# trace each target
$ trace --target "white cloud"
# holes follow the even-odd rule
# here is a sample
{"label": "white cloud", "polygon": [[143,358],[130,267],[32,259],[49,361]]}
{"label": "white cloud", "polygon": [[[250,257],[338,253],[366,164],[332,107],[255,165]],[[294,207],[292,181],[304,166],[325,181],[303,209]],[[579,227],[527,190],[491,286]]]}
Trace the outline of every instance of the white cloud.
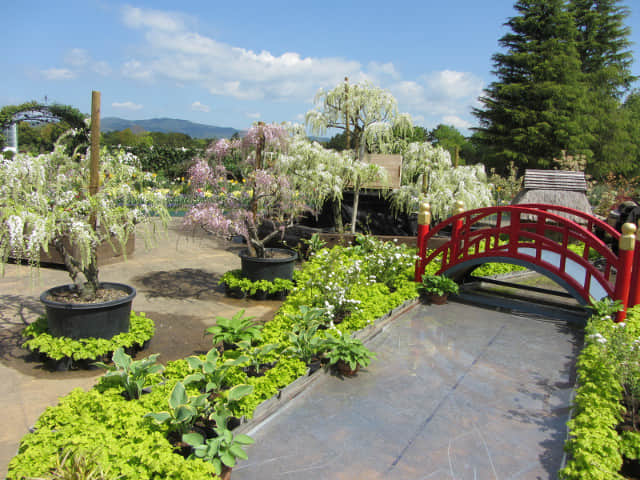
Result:
{"label": "white cloud", "polygon": [[253,119],[258,119],[261,117],[261,113],[257,112],[255,113],[246,113],[246,117]]}
{"label": "white cloud", "polygon": [[384,63],[374,62],[370,62],[367,67],[367,73],[375,77],[387,76],[393,79],[400,79],[400,74],[396,70],[394,65],[390,62]]}
{"label": "white cloud", "polygon": [[196,101],[191,104],[191,110],[196,111],[204,112],[207,113],[211,110],[209,106],[201,103],[202,102]]}
{"label": "white cloud", "polygon": [[69,65],[75,68],[81,68],[87,65],[90,61],[90,57],[87,51],[83,49],[78,48],[74,48],[65,55],[64,62]]}
{"label": "white cloud", "polygon": [[111,74],[112,70],[109,64],[105,61],[97,61],[92,64],[91,69],[94,72],[102,76],[107,76]]}
{"label": "white cloud", "polygon": [[433,96],[443,96],[447,98],[461,98],[473,96],[478,96],[482,90],[482,80],[470,73],[447,70],[433,73],[425,76],[426,85],[428,86]]}
{"label": "white cloud", "polygon": [[135,111],[143,109],[143,105],[137,104],[133,102],[129,101],[124,101],[126,102],[113,102],[111,105],[113,108],[129,110]]}
{"label": "white cloud", "polygon": [[79,75],[88,71],[104,76],[111,74],[111,68],[107,62],[103,61],[97,61],[93,59],[87,50],[80,48],[73,48],[66,53],[63,59],[64,63],[70,68],[53,68],[43,71],[46,78],[55,80],[62,79],[69,79],[78,77]]}
{"label": "white cloud", "polygon": [[184,24],[182,20],[184,16],[174,12],[165,12],[149,9],[143,9],[127,5],[123,7],[122,11],[124,23],[129,27],[138,28],[148,28],[171,32],[175,32],[184,28]]}
{"label": "white cloud", "polygon": [[50,68],[41,72],[47,80],[65,80],[74,79],[76,76],[75,72],[65,68]]}
{"label": "white cloud", "polygon": [[451,125],[459,129],[468,129],[473,126],[471,123],[455,115],[447,115],[442,118],[442,123],[446,125]]}
{"label": "white cloud", "polygon": [[[346,76],[357,78],[362,76],[360,62],[335,58],[320,58],[304,57],[296,52],[286,52],[277,56],[265,50],[259,52],[227,44],[189,30],[179,15],[142,8],[124,7],[123,12],[123,22],[133,28],[143,29],[147,44],[145,49],[151,55],[126,61],[122,69],[123,75],[132,78],[147,80],[163,78],[182,83],[194,83],[216,95],[223,95],[245,100],[273,99],[278,100],[310,100],[320,87],[332,87]],[[376,68],[383,71],[392,72],[392,66],[384,64]]]}
{"label": "white cloud", "polygon": [[125,62],[121,70],[121,72],[124,77],[131,78],[137,80],[147,81],[153,79],[153,71],[148,67],[144,65],[138,60],[131,60],[126,62]]}
{"label": "white cloud", "polygon": [[203,88],[212,94],[245,101],[311,102],[319,88],[330,89],[347,77],[353,84],[364,79],[387,89],[397,98],[400,110],[410,113],[416,121],[438,122],[446,116],[455,117],[458,124],[470,123],[464,118],[470,118],[470,109],[482,91],[482,80],[470,73],[448,70],[426,73],[413,78],[404,78],[392,62],[373,61],[364,66],[359,61],[346,58],[310,57],[294,51],[276,54],[266,50],[256,51],[222,42],[212,37],[196,32],[191,26],[195,24],[188,16],[172,12],[127,6],[122,9],[122,20],[125,25],[141,31],[143,35],[142,45],[138,45],[136,58],[128,59],[121,67],[122,74],[126,77],[144,81],[167,81],[174,86],[178,84],[191,88]]}

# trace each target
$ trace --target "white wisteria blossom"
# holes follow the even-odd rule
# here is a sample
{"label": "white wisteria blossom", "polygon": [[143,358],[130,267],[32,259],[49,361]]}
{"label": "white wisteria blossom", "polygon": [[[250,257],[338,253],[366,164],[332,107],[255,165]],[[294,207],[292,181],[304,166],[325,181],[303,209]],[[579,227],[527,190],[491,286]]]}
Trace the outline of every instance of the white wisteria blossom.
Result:
{"label": "white wisteria blossom", "polygon": [[[348,163],[350,176],[347,180],[354,193],[354,201],[351,225],[351,232],[355,234],[360,189],[366,184],[371,182],[380,183],[386,180],[382,169],[377,169],[364,162],[367,151],[388,153],[394,150],[394,139],[413,131],[410,115],[398,113],[396,100],[390,92],[365,81],[350,85],[346,79],[330,91],[320,90],[315,97],[316,107],[305,115],[305,122],[312,133],[321,135],[326,133],[328,129],[340,129],[345,131],[347,151],[351,150],[351,138],[353,138],[353,148],[354,160]],[[341,227],[341,219],[338,215],[339,203],[335,202],[336,210],[334,216],[339,228]]]}
{"label": "white wisteria blossom", "polygon": [[416,142],[408,145],[403,157],[403,165],[401,183],[401,188],[394,191],[391,197],[393,209],[397,212],[417,212],[420,201],[425,201],[430,204],[433,221],[441,220],[451,215],[456,199],[464,202],[465,208],[471,209],[490,206],[493,201],[491,186],[482,165],[467,165],[453,167],[449,152],[438,146],[434,146],[427,142]]}
{"label": "white wisteria blossom", "polygon": [[[72,157],[66,154],[64,146],[58,144],[51,153],[34,156],[22,154],[0,161],[0,254],[2,262],[0,271],[4,272],[4,265],[9,257],[27,261],[33,268],[39,265],[41,252],[48,253],[52,248],[59,253],[71,278],[85,299],[89,300],[94,296],[99,284],[96,252],[99,245],[106,242],[122,252],[136,225],[143,222],[152,223],[150,214],[157,215],[166,226],[168,215],[163,196],[142,194],[154,177],[148,176],[137,167],[137,159],[129,153],[101,151],[100,171],[101,187],[96,194],[90,195],[88,191],[89,181],[88,156]],[[140,231],[147,241],[153,229]]]}

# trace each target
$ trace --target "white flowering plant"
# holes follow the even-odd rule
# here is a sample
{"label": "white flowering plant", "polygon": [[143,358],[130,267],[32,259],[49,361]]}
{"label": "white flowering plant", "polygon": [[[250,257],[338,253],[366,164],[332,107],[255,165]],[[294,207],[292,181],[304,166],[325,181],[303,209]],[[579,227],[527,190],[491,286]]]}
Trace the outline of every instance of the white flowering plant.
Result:
{"label": "white flowering plant", "polygon": [[0,159],[0,254],[2,262],[1,272],[10,257],[18,261],[25,261],[35,269],[39,266],[42,255],[54,250],[59,254],[83,301],[93,301],[99,286],[99,271],[96,252],[99,246],[105,242],[125,254],[125,246],[137,224],[148,223],[153,227],[144,231],[146,240],[150,240],[157,226],[152,220],[157,216],[165,226],[169,217],[163,194],[153,189],[154,175],[141,171],[136,157],[123,151],[115,152],[101,150],[100,169],[101,186],[95,194],[89,195],[89,168],[88,155],[72,158],[66,154],[63,145],[56,145],[53,152],[36,156],[18,153],[11,159]]}
{"label": "white flowering plant", "polygon": [[394,211],[410,213],[417,212],[420,201],[425,201],[430,204],[433,222],[437,222],[443,220],[452,214],[455,200],[462,200],[467,209],[472,209],[491,206],[493,202],[492,187],[488,180],[482,164],[474,165],[453,166],[449,152],[438,146],[434,146],[427,142],[417,142],[409,144],[403,156],[403,165],[401,183],[401,187],[392,192],[391,200]]}
{"label": "white flowering plant", "polygon": [[384,242],[373,236],[366,236],[359,233],[356,237],[356,242],[355,251],[367,259],[365,266],[365,275],[369,278],[372,283],[383,283],[391,289],[395,289],[398,283],[405,281],[413,274],[416,258],[416,254],[415,250],[403,244],[399,244],[395,241]]}

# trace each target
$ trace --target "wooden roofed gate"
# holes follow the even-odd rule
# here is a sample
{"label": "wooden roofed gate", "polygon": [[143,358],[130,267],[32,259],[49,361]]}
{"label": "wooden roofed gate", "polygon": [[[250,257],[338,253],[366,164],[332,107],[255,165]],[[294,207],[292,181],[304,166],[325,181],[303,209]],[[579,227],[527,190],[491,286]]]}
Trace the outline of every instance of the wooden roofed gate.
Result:
{"label": "wooden roofed gate", "polygon": [[[524,177],[523,188],[512,201],[512,205],[531,204],[543,204],[560,206],[580,211],[590,215],[594,214],[587,196],[587,184],[584,172],[578,171],[526,169]],[[561,211],[560,215],[579,224],[586,224],[585,218]],[[535,220],[533,215],[524,215],[522,220]]]}

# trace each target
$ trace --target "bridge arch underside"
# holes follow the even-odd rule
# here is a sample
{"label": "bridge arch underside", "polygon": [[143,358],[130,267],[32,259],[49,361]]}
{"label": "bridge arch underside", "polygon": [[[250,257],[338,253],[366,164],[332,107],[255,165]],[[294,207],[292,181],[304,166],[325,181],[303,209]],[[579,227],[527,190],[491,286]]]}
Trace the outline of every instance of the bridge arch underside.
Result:
{"label": "bridge arch underside", "polygon": [[[480,265],[488,263],[504,263],[522,266],[545,276],[567,290],[568,294],[578,301],[582,305],[590,305],[589,295],[595,299],[598,300],[608,296],[607,289],[596,279],[592,277],[589,294],[586,299],[584,293],[579,290],[580,289],[571,283],[577,281],[565,275],[560,275],[542,266],[526,260],[516,258],[501,256],[485,257],[473,258],[448,267],[440,273],[445,275],[457,281],[461,281]],[[584,268],[576,264],[577,269],[584,272]]]}

